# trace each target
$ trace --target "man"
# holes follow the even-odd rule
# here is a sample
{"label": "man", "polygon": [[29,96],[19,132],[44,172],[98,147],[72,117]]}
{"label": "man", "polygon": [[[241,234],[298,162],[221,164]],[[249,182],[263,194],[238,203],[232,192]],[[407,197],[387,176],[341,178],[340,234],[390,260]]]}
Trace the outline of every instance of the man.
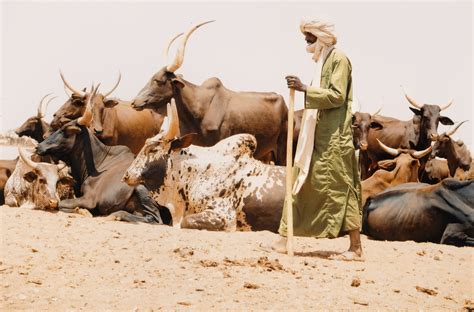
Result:
{"label": "man", "polygon": [[[351,65],[344,53],[334,47],[337,41],[332,24],[320,21],[302,21],[300,28],[308,44],[307,51],[312,54],[317,68],[311,86],[305,86],[297,76],[286,76],[288,87],[305,93],[305,109],[295,159],[295,180],[293,192],[294,235],[299,236],[310,236],[318,238],[333,238],[348,233],[350,238],[350,246],[347,252],[331,257],[335,259],[346,260],[363,260],[363,256],[360,238],[361,218],[360,210],[361,186],[352,138],[351,121],[352,88]],[[285,253],[287,240],[286,209],[285,205],[279,231],[281,238],[270,247],[273,251]]]}

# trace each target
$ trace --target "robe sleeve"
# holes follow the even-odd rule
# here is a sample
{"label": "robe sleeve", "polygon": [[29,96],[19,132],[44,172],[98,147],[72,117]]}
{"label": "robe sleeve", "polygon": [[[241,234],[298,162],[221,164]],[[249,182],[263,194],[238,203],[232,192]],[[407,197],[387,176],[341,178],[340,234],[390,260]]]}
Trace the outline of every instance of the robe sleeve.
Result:
{"label": "robe sleeve", "polygon": [[328,109],[340,107],[346,102],[349,75],[351,65],[346,57],[343,57],[335,61],[328,88],[323,88],[311,86],[308,86],[305,99],[305,109]]}

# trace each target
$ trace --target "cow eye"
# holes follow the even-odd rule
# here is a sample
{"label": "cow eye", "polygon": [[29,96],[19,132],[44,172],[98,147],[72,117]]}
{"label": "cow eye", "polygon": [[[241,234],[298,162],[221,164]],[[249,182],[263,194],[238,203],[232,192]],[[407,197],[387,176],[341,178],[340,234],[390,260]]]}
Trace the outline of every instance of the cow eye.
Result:
{"label": "cow eye", "polygon": [[160,80],[154,80],[157,85],[160,86],[164,85],[164,82]]}

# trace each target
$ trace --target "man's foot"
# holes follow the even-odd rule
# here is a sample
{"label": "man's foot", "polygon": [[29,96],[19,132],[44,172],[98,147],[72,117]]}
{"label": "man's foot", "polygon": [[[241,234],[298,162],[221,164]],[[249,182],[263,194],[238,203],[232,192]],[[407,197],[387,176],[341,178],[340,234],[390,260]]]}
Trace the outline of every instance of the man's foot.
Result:
{"label": "man's foot", "polygon": [[259,245],[259,248],[267,252],[276,252],[284,254],[288,253],[287,252],[286,243],[287,245],[287,238],[282,236],[279,239],[274,242],[270,244],[266,244],[262,243]]}
{"label": "man's foot", "polygon": [[335,254],[328,257],[328,259],[332,260],[351,261],[365,261],[365,259],[363,253],[360,253],[360,254],[353,251],[346,251],[340,254]]}

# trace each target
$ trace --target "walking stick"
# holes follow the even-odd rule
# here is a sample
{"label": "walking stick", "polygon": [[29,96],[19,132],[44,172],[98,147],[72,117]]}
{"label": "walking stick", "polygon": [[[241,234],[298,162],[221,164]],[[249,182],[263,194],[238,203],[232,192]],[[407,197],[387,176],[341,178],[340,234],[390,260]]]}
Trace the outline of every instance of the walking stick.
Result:
{"label": "walking stick", "polygon": [[288,119],[287,143],[286,164],[286,196],[285,200],[287,205],[287,251],[288,255],[292,257],[294,255],[293,250],[293,210],[292,189],[293,179],[292,175],[293,171],[292,162],[293,135],[294,109],[294,104],[295,90],[292,88],[290,88],[289,100]]}

